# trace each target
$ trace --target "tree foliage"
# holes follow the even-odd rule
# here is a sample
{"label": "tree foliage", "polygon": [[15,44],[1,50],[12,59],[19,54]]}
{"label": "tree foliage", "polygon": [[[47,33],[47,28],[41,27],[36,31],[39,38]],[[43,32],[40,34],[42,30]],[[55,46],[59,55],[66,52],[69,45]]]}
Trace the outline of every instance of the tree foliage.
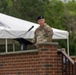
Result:
{"label": "tree foliage", "polygon": [[66,4],[67,6],[68,11],[69,15],[68,20],[69,20],[68,24],[67,28],[68,26],[70,37],[69,35],[70,41],[70,54],[72,55],[76,55],[76,9],[75,11],[76,7],[76,1],[74,0],[72,1],[71,1]]}
{"label": "tree foliage", "polygon": [[49,23],[50,26],[60,29],[65,29],[66,28],[65,24],[64,11],[64,6],[62,2],[58,0],[51,0],[47,5],[46,3],[46,8],[45,15],[47,23]]}
{"label": "tree foliage", "polygon": [[1,7],[0,12],[13,16],[23,19],[34,22],[36,22],[36,18],[40,15],[43,15],[44,13],[44,6],[42,1],[40,0],[29,0],[31,1],[27,0],[0,0],[0,4],[1,2],[0,7]]}

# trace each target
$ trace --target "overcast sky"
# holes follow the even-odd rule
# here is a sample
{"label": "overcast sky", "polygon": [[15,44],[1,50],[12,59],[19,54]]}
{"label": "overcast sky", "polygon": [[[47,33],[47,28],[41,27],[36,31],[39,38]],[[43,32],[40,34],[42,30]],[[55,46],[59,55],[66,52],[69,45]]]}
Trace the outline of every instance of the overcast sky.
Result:
{"label": "overcast sky", "polygon": [[[61,0],[64,2],[73,1],[71,0]],[[76,0],[75,0],[75,1],[76,1]]]}

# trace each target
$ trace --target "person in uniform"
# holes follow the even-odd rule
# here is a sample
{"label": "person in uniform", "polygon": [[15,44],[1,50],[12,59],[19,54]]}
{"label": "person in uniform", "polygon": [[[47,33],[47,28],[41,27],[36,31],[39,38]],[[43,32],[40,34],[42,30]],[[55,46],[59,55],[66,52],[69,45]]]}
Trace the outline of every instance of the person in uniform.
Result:
{"label": "person in uniform", "polygon": [[51,27],[45,23],[45,18],[43,16],[39,16],[37,19],[37,21],[40,26],[35,30],[34,35],[33,42],[37,47],[37,43],[46,42],[51,42],[52,41],[53,31]]}

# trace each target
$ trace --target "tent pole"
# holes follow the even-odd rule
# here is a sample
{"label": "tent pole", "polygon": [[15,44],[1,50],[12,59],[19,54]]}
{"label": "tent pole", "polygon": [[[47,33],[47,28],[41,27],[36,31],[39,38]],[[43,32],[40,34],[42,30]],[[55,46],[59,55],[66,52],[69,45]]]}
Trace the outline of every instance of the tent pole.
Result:
{"label": "tent pole", "polygon": [[15,41],[13,39],[13,51],[15,51]]}
{"label": "tent pole", "polygon": [[7,54],[7,39],[5,39],[5,50]]}
{"label": "tent pole", "polygon": [[70,55],[69,52],[69,38],[68,36],[67,43],[67,51],[68,55]]}

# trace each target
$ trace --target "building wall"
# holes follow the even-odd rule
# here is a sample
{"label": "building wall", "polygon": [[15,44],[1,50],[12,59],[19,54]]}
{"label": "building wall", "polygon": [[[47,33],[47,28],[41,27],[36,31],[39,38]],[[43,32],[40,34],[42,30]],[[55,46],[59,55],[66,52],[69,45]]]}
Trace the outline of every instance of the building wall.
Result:
{"label": "building wall", "polygon": [[38,49],[36,50],[31,50],[19,51],[15,52],[5,53],[0,54],[0,75],[62,75],[61,70],[61,61],[58,55],[57,56],[58,43],[40,43],[42,44],[38,44]]}

